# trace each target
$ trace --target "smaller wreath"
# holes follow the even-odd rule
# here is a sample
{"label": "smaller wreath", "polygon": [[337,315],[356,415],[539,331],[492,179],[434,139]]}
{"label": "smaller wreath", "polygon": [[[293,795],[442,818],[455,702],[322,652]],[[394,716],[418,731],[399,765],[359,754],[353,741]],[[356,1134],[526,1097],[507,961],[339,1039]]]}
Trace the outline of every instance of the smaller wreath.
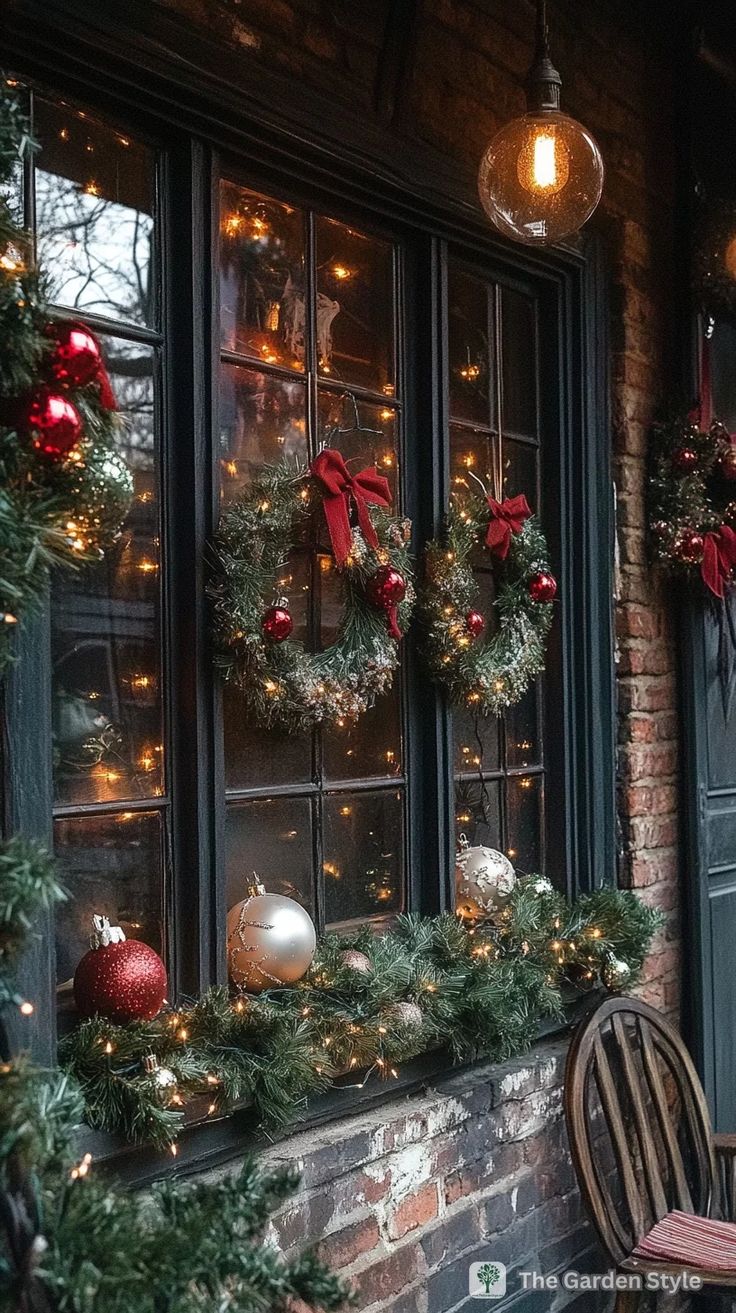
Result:
{"label": "smaller wreath", "polygon": [[675,574],[701,582],[712,596],[722,601],[733,583],[736,564],[736,503],[733,499],[736,479],[736,443],[723,425],[717,421],[702,429],[698,420],[689,417],[657,425],[652,434],[649,482],[649,525],[653,557]]}
{"label": "smaller wreath", "polygon": [[[557,584],[549,570],[546,540],[523,494],[500,502],[484,493],[451,507],[442,536],[428,544],[426,555],[426,580],[422,596],[422,611],[426,629],[425,652],[433,678],[445,688],[452,703],[468,705],[481,714],[496,714],[520,701],[534,677],[545,668],[545,640],[549,630]],[[471,564],[471,554],[480,547],[492,557],[499,585],[495,605],[498,619],[498,631],[485,639],[486,619],[477,608],[478,589]]]}
{"label": "smaller wreath", "polygon": [[[285,464],[260,467],[246,492],[226,510],[216,540],[218,567],[211,588],[217,663],[227,680],[241,688],[252,717],[259,725],[280,727],[292,732],[329,719],[338,723],[356,719],[390,688],[399,660],[399,642],[410,621],[415,598],[408,552],[411,522],[390,514],[391,495],[387,480],[371,468],[351,475],[339,451],[324,448],[309,468]],[[311,653],[300,640],[292,639],[293,621],[283,583],[289,555],[298,537],[306,544],[316,528],[316,512],[324,514],[337,570],[343,582],[345,609],[335,642],[320,652]]]}

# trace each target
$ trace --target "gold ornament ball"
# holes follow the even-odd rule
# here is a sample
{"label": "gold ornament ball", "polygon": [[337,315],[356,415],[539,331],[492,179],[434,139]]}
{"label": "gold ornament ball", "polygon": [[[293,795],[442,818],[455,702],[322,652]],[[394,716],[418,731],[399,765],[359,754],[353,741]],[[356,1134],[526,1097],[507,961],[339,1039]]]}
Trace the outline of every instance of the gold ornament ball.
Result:
{"label": "gold ornament ball", "polygon": [[627,985],[631,977],[631,969],[626,962],[612,955],[605,961],[601,973],[604,984],[610,991],[619,991]]}
{"label": "gold ornament ball", "polygon": [[144,1070],[154,1086],[157,1101],[163,1105],[169,1105],[177,1091],[177,1077],[171,1069],[160,1066],[157,1057],[153,1054],[149,1054],[143,1060]]}
{"label": "gold ornament ball", "polygon": [[459,850],[456,856],[456,890],[458,907],[464,903],[477,903],[485,914],[501,909],[513,891],[516,881],[515,871],[509,859],[502,852],[482,846],[470,846],[465,836],[461,836]]}
{"label": "gold ornament ball", "polygon": [[421,1009],[416,1003],[408,1001],[394,1003],[387,1011],[386,1015],[388,1019],[394,1023],[411,1028],[419,1028],[423,1023],[424,1017]]}
{"label": "gold ornament ball", "polygon": [[344,967],[362,975],[370,975],[373,969],[370,958],[366,954],[359,950],[355,949],[347,949],[340,954],[340,964]]}
{"label": "gold ornament ball", "polygon": [[283,895],[267,893],[263,885],[255,884],[249,890],[248,896],[229,910],[227,920],[227,943],[229,975],[233,984],[248,991],[257,993],[269,988],[294,983],[302,977],[312,961],[316,947],[316,934],[313,922],[306,911],[295,901]]}

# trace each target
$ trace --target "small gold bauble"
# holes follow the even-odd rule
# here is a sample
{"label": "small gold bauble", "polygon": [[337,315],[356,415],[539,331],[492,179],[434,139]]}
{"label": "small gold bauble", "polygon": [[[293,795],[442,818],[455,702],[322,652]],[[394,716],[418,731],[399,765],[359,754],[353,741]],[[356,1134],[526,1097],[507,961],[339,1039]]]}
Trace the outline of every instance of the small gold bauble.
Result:
{"label": "small gold bauble", "polygon": [[155,1088],[157,1100],[163,1105],[170,1103],[177,1091],[177,1077],[171,1069],[165,1067],[161,1067],[155,1054],[148,1054],[143,1059],[144,1070],[151,1080]]}
{"label": "small gold bauble", "polygon": [[386,1017],[395,1024],[399,1024],[411,1028],[417,1028],[423,1024],[424,1017],[421,1008],[415,1003],[408,1000],[391,1005],[386,1012]]}
{"label": "small gold bauble", "polygon": [[366,954],[359,950],[353,949],[346,949],[340,955],[340,965],[359,974],[366,975],[371,974],[373,967],[370,959]]}

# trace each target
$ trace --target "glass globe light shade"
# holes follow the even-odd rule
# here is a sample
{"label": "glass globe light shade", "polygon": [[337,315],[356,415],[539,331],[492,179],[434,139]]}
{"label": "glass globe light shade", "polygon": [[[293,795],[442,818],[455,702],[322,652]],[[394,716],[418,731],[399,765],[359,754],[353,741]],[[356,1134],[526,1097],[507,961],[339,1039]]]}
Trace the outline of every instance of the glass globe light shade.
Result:
{"label": "glass globe light shade", "polygon": [[481,162],[478,178],[480,200],[488,216],[503,234],[527,245],[549,245],[577,231],[593,213],[601,198],[604,175],[603,161],[595,140],[580,123],[555,108],[542,108],[533,110],[502,127],[492,140]]}

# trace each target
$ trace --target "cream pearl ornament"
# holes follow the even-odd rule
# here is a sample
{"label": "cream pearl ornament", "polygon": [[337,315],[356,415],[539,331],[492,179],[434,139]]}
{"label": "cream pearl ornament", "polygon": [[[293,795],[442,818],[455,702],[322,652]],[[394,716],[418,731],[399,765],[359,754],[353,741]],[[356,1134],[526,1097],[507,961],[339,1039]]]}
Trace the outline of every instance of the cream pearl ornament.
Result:
{"label": "cream pearl ornament", "polygon": [[482,846],[471,846],[465,834],[460,834],[459,849],[456,855],[456,904],[458,908],[478,906],[484,915],[502,909],[516,885],[516,876],[512,864],[504,854],[496,850]]}
{"label": "cream pearl ornament", "polygon": [[257,879],[248,889],[248,896],[230,909],[227,919],[227,949],[230,980],[238,988],[257,993],[269,988],[295,983],[303,976],[311,963],[316,949],[316,934],[314,924],[305,909],[295,901],[281,894],[267,893],[264,885]]}

